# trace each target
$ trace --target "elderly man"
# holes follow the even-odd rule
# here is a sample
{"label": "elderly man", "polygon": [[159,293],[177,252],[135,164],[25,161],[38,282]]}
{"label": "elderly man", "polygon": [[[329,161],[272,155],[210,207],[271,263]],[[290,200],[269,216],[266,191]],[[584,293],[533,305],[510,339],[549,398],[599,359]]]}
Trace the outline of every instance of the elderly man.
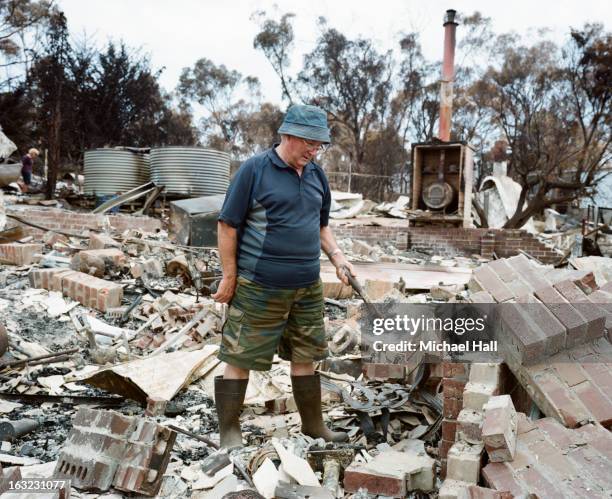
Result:
{"label": "elderly man", "polygon": [[239,169],[228,190],[218,223],[218,243],[224,275],[214,299],[222,303],[230,303],[227,320],[224,326],[219,358],[227,363],[224,376],[215,378],[215,400],[219,422],[221,447],[230,448],[242,445],[239,417],[245,394],[250,370],[269,370],[275,353],[291,363],[291,376],[294,398],[300,414],[303,434],[329,441],[345,441],[348,434],[329,430],[322,420],[320,379],[314,370],[314,363],[328,356],[323,320],[324,307],[319,258],[322,248],[336,268],[338,277],[348,285],[347,271],[354,275],[353,268],[338,247],[328,224],[331,196],[327,179],[322,169],[312,160],[330,141],[326,112],[316,106],[296,105],[289,109],[279,130],[281,143],[246,161]]}

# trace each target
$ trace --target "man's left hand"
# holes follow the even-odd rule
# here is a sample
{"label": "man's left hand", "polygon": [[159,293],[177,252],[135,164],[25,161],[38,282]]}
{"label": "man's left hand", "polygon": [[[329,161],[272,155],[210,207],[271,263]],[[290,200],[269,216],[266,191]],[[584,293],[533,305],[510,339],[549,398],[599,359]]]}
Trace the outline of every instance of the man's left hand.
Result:
{"label": "man's left hand", "polygon": [[336,274],[339,280],[341,280],[345,285],[349,286],[350,284],[348,277],[345,272],[349,272],[353,277],[357,277],[355,271],[352,265],[345,257],[342,253],[340,253],[332,257],[332,262],[336,269]]}

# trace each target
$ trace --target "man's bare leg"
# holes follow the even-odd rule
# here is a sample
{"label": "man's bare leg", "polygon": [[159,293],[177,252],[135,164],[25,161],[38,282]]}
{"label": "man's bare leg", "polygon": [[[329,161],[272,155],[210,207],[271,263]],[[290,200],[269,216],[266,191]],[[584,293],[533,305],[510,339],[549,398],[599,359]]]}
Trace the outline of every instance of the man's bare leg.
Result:
{"label": "man's bare leg", "polygon": [[302,363],[291,362],[291,376],[299,376],[314,375],[314,362]]}
{"label": "man's bare leg", "polygon": [[240,368],[226,363],[223,379],[248,379],[250,370]]}

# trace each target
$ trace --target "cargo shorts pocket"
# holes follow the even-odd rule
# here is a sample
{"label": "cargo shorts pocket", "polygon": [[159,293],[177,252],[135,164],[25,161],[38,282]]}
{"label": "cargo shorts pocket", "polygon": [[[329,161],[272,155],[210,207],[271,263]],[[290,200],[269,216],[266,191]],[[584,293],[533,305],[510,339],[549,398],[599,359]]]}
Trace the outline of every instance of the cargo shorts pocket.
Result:
{"label": "cargo shorts pocket", "polygon": [[240,337],[243,327],[244,311],[239,309],[233,305],[230,305],[227,318],[223,328],[222,341],[223,348],[230,353],[239,353],[240,348],[239,345]]}

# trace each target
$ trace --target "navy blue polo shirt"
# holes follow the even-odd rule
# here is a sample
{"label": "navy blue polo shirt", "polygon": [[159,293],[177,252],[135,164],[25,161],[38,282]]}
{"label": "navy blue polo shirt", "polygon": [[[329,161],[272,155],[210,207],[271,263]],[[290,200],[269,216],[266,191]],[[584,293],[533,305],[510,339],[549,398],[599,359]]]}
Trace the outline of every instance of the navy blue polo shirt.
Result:
{"label": "navy blue polo shirt", "polygon": [[218,219],[233,227],[238,229],[238,246],[237,263],[239,275],[267,287],[295,289],[312,285],[320,278],[320,228],[328,225],[331,197],[328,181],[321,167],[310,161],[303,169],[301,177],[280,158],[273,148],[251,158],[242,164],[229,186],[221,212]]}

